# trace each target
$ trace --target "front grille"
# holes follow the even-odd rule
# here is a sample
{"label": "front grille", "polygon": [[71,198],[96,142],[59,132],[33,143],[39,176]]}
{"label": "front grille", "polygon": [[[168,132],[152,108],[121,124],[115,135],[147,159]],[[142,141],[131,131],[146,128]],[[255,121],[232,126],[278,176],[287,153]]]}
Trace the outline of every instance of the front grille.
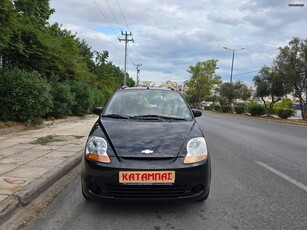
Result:
{"label": "front grille", "polygon": [[130,161],[128,160],[137,161],[173,161],[177,158],[171,157],[149,157],[143,156],[145,157],[121,157],[122,160]]}
{"label": "front grille", "polygon": [[122,198],[167,198],[178,197],[182,196],[185,190],[185,185],[131,185],[108,185],[105,191],[115,197]]}

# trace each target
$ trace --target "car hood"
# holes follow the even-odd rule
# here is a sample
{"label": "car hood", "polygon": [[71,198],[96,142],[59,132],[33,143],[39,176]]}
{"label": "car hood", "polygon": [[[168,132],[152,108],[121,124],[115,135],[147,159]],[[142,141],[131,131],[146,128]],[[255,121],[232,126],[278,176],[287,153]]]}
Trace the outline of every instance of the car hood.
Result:
{"label": "car hood", "polygon": [[190,133],[194,125],[195,121],[165,122],[128,121],[126,120],[122,121],[116,120],[117,121],[111,120],[101,120],[103,130],[108,138],[111,145],[113,145],[115,152],[119,157],[132,158],[173,158],[178,156],[182,147]]}

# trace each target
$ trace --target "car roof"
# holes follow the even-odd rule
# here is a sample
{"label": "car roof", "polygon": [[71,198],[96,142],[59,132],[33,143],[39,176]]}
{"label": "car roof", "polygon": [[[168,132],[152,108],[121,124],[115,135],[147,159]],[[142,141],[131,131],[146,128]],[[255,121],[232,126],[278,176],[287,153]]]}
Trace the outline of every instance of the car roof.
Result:
{"label": "car roof", "polygon": [[178,91],[172,88],[167,88],[151,87],[123,87],[119,89],[122,90],[150,90],[165,91],[173,91],[177,92]]}

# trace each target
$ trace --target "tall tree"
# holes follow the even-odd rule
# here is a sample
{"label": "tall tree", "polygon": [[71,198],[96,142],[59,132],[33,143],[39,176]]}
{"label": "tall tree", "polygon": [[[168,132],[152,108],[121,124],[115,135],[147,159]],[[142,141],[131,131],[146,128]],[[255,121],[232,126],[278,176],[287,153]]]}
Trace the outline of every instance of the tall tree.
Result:
{"label": "tall tree", "polygon": [[[55,81],[78,80],[86,81],[99,89],[105,91],[108,97],[115,90],[122,86],[124,77],[123,71],[108,60],[108,51],[101,53],[91,51],[91,47],[87,44],[85,40],[81,40],[69,30],[64,29],[57,23],[50,25],[48,21],[50,16],[54,11],[49,4],[49,0],[0,0],[0,59],[7,68],[18,68],[29,71],[37,71],[44,77]],[[128,77],[127,82],[129,87],[134,85],[133,79]]]}
{"label": "tall tree", "polygon": [[15,8],[17,13],[22,17],[27,19],[31,21],[31,25],[32,24],[37,27],[44,28],[48,23],[49,18],[55,11],[54,9],[50,8],[49,1],[50,0],[15,0]]}
{"label": "tall tree", "polygon": [[213,86],[221,83],[220,75],[219,77],[215,72],[215,71],[217,67],[217,62],[219,61],[212,59],[205,61],[196,63],[196,65],[194,66],[190,66],[187,71],[191,74],[191,76],[190,80],[186,81],[185,83],[188,88],[187,92],[186,93],[186,97],[189,102],[199,106],[206,96],[210,95],[212,90]]}
{"label": "tall tree", "polygon": [[233,83],[226,82],[228,83],[223,83],[220,87],[220,95],[223,97],[227,98],[228,104],[228,106],[231,106],[232,103],[234,98],[235,98],[235,88]]}
{"label": "tall tree", "polygon": [[[108,61],[109,56],[109,52],[108,51],[104,51],[101,53],[96,51],[95,54],[95,65],[94,72],[97,78],[98,83],[102,88],[111,93],[115,91],[117,89],[123,86],[124,80],[124,72],[119,67],[115,66],[112,62]],[[133,87],[135,83],[132,78],[130,78],[128,74],[127,81],[127,85],[131,87],[132,85]]]}
{"label": "tall tree", "polygon": [[240,99],[245,101],[246,100],[250,98],[252,94],[252,93],[251,89],[244,83],[241,81],[236,81],[234,87],[235,85],[235,99]]}
{"label": "tall tree", "polygon": [[10,40],[12,33],[13,28],[16,17],[16,15],[13,10],[14,9],[13,4],[10,0],[1,0],[0,3],[0,58],[2,55],[2,51],[7,45]]}
{"label": "tall tree", "polygon": [[[278,72],[273,68],[272,68],[265,66],[259,71],[258,75],[253,78],[254,83],[256,87],[256,96],[261,98],[264,104],[266,111],[267,114],[270,115],[273,108],[276,102],[280,101],[284,95],[285,96],[289,91],[289,89]],[[267,98],[270,97],[270,100]]]}
{"label": "tall tree", "polygon": [[[8,27],[10,32],[10,37],[5,46],[0,51],[3,57],[4,66],[12,66],[30,70],[37,70],[39,71],[45,68],[45,64],[47,63],[46,58],[48,51],[45,46],[43,39],[50,15],[55,11],[49,7],[49,0],[15,0],[5,4],[7,5],[9,10],[7,18],[14,18],[14,26]],[[1,29],[6,25],[0,25]],[[7,0],[3,1],[7,3]]]}
{"label": "tall tree", "polygon": [[287,46],[278,48],[280,52],[274,61],[275,69],[281,76],[286,83],[291,89],[292,94],[299,99],[300,103],[302,118],[307,120],[307,58],[307,39],[303,40],[295,37],[291,40]]}
{"label": "tall tree", "polygon": [[247,100],[251,95],[251,91],[248,87],[247,85],[240,81],[238,81],[234,83],[225,83],[221,85],[220,90],[220,95],[227,98],[229,106],[232,104],[234,99],[238,99]]}

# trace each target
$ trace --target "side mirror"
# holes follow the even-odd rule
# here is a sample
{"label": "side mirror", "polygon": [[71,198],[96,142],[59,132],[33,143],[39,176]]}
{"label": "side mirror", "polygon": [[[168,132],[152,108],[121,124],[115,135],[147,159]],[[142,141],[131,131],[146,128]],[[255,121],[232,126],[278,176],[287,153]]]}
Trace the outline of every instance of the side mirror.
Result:
{"label": "side mirror", "polygon": [[93,113],[100,116],[101,113],[103,109],[103,107],[96,107],[93,111]]}
{"label": "side mirror", "polygon": [[192,109],[192,110],[194,117],[199,117],[203,114],[202,113],[200,110],[196,109]]}

